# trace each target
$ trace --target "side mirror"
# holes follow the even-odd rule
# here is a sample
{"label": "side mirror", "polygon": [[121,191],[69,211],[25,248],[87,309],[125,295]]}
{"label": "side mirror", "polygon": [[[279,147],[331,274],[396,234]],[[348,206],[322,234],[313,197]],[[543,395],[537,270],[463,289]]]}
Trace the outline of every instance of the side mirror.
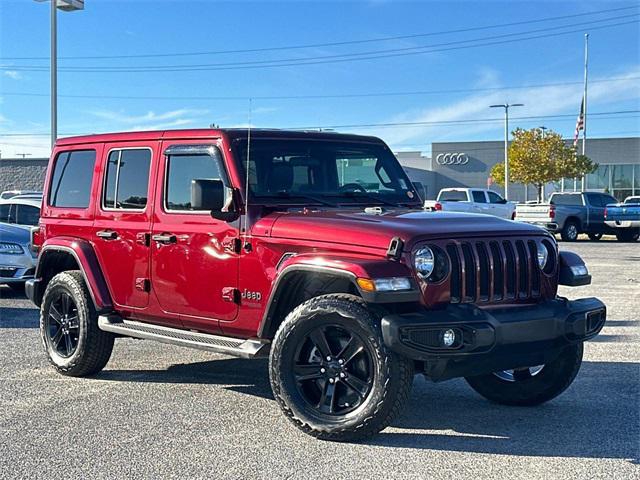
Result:
{"label": "side mirror", "polygon": [[191,186],[191,205],[194,210],[209,210],[213,218],[225,221],[232,221],[239,217],[236,211],[228,211],[232,206],[232,197],[229,189],[218,179],[193,179]]}

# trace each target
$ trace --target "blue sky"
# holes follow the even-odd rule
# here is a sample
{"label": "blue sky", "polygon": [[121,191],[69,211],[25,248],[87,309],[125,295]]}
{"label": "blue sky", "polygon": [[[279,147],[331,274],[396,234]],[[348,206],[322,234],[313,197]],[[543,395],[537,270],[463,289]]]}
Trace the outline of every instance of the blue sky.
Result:
{"label": "blue sky", "polygon": [[[253,97],[251,123],[258,127],[342,127],[338,130],[379,135],[398,150],[429,150],[432,141],[502,139],[504,126],[498,122],[476,122],[501,117],[501,112],[487,108],[491,103],[522,102],[526,106],[513,111],[512,117],[550,116],[554,118],[512,119],[511,126],[529,128],[544,125],[572,138],[582,92],[584,32],[590,33],[589,111],[593,113],[640,111],[640,9],[637,2],[597,1],[423,1],[419,2],[377,1],[252,2],[108,0],[85,0],[85,11],[59,14],[59,136],[106,131],[201,127],[214,123],[224,127],[248,125],[249,97]],[[1,0],[0,5],[0,149],[5,157],[22,152],[48,156],[49,102],[49,5],[31,0]],[[589,116],[589,137],[640,135],[640,113],[632,113]],[[385,94],[403,94],[352,97],[265,99],[259,97],[324,95]],[[288,66],[252,68],[247,62],[281,61]],[[334,57],[367,52],[378,58],[353,61],[353,57]],[[532,20],[536,22],[495,28],[484,27]],[[241,52],[236,51],[305,46],[312,47]],[[184,53],[231,51],[237,52],[190,55]],[[387,123],[416,123],[420,125],[380,126]],[[133,56],[129,58],[79,58],[78,57]],[[479,42],[493,44],[468,49]],[[548,21],[537,21],[551,17],[566,17]],[[524,36],[537,38],[511,42]],[[331,46],[325,44],[362,41]]]}

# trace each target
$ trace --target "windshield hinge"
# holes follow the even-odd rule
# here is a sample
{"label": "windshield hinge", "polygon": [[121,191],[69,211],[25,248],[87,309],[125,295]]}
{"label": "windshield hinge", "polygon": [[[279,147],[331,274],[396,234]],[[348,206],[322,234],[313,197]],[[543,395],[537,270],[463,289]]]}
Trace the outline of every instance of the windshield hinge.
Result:
{"label": "windshield hinge", "polygon": [[402,254],[404,245],[404,241],[399,237],[393,237],[390,242],[389,246],[387,250],[387,257],[395,260],[399,260]]}

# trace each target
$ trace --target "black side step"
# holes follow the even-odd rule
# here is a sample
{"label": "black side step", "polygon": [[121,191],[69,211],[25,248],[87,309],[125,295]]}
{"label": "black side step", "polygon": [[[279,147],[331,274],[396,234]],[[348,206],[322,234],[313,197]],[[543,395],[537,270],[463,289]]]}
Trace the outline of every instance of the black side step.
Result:
{"label": "black side step", "polygon": [[99,315],[98,320],[98,325],[101,330],[119,334],[128,337],[153,340],[160,342],[203,350],[245,358],[253,358],[266,355],[269,349],[269,342],[253,339],[240,339],[184,330],[123,319],[115,315]]}

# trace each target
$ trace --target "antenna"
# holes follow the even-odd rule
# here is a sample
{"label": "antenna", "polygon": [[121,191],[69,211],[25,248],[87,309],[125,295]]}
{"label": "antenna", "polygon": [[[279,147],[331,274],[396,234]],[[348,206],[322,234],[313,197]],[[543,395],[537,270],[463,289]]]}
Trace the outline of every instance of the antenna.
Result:
{"label": "antenna", "polygon": [[249,193],[249,177],[250,159],[252,118],[252,98],[249,98],[248,125],[247,138],[247,142],[246,165],[245,172],[246,176],[245,181],[245,200],[244,211],[245,215],[244,220],[244,245],[246,250],[248,243],[247,239],[248,233],[248,215]]}

